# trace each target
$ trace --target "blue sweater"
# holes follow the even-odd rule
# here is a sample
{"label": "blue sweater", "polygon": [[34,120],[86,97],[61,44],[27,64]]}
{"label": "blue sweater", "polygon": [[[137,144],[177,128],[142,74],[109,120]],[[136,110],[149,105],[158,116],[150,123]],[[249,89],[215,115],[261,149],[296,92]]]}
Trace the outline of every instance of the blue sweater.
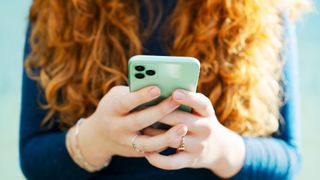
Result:
{"label": "blue sweater", "polygon": [[[67,151],[65,144],[65,140],[66,132],[62,132],[56,127],[49,129],[44,129],[40,128],[40,124],[46,113],[38,104],[44,101],[43,92],[36,82],[28,78],[24,70],[23,77],[20,128],[20,160],[21,168],[25,176],[29,179],[93,179],[182,179],[219,179],[215,174],[206,169],[185,169],[170,171],[158,169],[152,166],[143,158],[126,158],[117,156],[113,157],[111,164],[100,172],[92,173],[87,172],[74,163]],[[285,122],[280,125],[279,133],[270,137],[243,137],[246,147],[246,155],[244,164],[241,170],[231,179],[292,179],[299,168],[301,160],[299,149],[299,118],[297,76],[297,52],[294,26],[284,17],[284,24],[286,28],[285,39],[285,47],[282,54],[286,61],[285,72],[286,83],[284,87],[287,95],[287,100],[281,111],[284,118]],[[150,37],[144,43],[144,54],[167,55],[167,54],[160,45],[161,35],[160,30],[155,30]],[[164,14],[160,25],[164,22],[165,16],[171,11],[174,4],[172,0],[165,0]],[[30,28],[28,28],[24,57],[30,52],[29,39]],[[141,11],[142,15],[141,19],[142,23],[146,22],[147,17],[145,8],[143,6]]]}

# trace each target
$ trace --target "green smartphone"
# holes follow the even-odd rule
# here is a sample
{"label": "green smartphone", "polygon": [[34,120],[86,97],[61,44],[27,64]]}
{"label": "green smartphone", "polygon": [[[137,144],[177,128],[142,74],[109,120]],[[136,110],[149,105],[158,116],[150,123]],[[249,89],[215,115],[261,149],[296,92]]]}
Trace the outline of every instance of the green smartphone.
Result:
{"label": "green smartphone", "polygon": [[[200,69],[200,65],[199,61],[195,58],[191,57],[165,56],[141,55],[137,55],[130,58],[128,65],[128,76],[130,92],[133,92],[145,87],[148,86],[154,85],[159,87],[161,91],[161,95],[156,99],[141,105],[136,109],[142,108],[146,106],[151,106],[157,104],[164,99],[172,94],[175,89],[184,89],[189,91],[196,92]],[[192,108],[183,105],[178,108],[184,111],[191,112]]]}

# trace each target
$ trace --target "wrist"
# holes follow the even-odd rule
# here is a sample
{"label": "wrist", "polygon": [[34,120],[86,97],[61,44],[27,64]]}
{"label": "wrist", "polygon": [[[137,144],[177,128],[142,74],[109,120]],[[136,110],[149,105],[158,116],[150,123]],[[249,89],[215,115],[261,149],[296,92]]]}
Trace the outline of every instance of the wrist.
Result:
{"label": "wrist", "polygon": [[87,118],[83,123],[81,128],[81,132],[79,134],[79,147],[82,151],[83,152],[83,156],[91,163],[97,166],[103,166],[106,162],[110,161],[113,155],[110,151],[112,149],[108,147],[107,146],[105,142],[99,133],[97,133],[98,127],[96,127],[95,122],[93,119]]}
{"label": "wrist", "polygon": [[217,175],[223,178],[229,178],[233,176],[238,173],[241,169],[243,165],[245,157],[245,146],[242,137],[234,132],[228,129],[221,125],[222,128],[218,128],[220,129],[217,138],[216,143],[217,141],[217,147],[219,147],[218,154],[218,158],[211,164],[210,169],[212,171]]}
{"label": "wrist", "polygon": [[107,166],[110,162],[112,155],[105,150],[101,144],[103,144],[101,140],[100,143],[98,137],[94,132],[94,128],[92,128],[88,122],[88,120],[80,119],[76,124],[76,125],[69,129],[67,133],[66,140],[66,146],[70,156],[77,165],[82,168],[89,172],[93,172],[98,171]]}

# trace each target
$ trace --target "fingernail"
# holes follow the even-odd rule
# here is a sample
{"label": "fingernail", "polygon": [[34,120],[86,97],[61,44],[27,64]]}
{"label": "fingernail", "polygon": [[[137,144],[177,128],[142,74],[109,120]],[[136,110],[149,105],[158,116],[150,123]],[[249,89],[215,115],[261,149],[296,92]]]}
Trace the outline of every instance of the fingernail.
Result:
{"label": "fingernail", "polygon": [[149,93],[151,97],[155,97],[160,95],[160,89],[156,87],[152,87],[149,91]]}
{"label": "fingernail", "polygon": [[185,93],[180,90],[177,90],[174,94],[174,99],[179,100],[183,100],[185,97]]}
{"label": "fingernail", "polygon": [[183,127],[178,128],[176,132],[179,136],[183,136],[186,135],[187,131],[185,126],[181,126]]}

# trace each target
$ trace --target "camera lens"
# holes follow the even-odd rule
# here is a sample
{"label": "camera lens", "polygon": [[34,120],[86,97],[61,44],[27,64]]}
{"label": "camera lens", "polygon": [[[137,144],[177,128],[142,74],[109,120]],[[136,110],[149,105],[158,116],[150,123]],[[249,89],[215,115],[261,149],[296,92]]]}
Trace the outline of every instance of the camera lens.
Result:
{"label": "camera lens", "polygon": [[146,73],[147,75],[151,76],[155,75],[155,71],[153,70],[147,70]]}
{"label": "camera lens", "polygon": [[146,76],[145,75],[141,73],[137,73],[136,75],[135,73],[135,77],[138,79],[142,79]]}
{"label": "camera lens", "polygon": [[145,67],[143,66],[138,65],[140,66],[135,66],[135,69],[138,71],[144,71],[145,69]]}

